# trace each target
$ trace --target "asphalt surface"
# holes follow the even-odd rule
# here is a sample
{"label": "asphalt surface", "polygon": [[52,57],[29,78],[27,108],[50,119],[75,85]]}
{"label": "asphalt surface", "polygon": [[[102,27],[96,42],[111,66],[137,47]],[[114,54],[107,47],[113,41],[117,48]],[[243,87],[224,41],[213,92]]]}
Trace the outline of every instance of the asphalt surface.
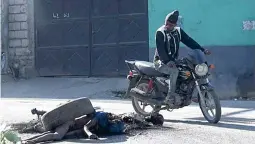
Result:
{"label": "asphalt surface", "polygon": [[[165,118],[164,128],[157,128],[136,132],[134,136],[125,136],[125,135],[100,138],[100,140],[70,140],[59,142],[64,144],[77,143],[126,143],[139,144],[143,143],[154,144],[205,144],[216,144],[220,143],[233,144],[251,144],[255,143],[255,101],[222,101],[222,118],[219,124],[210,124],[204,120],[202,113],[197,105],[193,105],[171,112],[163,111],[162,113]],[[30,99],[2,99],[0,107],[1,113],[0,121],[10,124],[11,123],[26,122],[36,117],[30,114],[30,110],[35,107],[39,109],[50,110],[60,103],[67,101],[65,100]],[[110,100],[92,100],[93,105],[101,107],[105,111],[117,113],[133,112],[132,104],[128,101]],[[23,138],[28,137],[32,135],[19,135]]]}

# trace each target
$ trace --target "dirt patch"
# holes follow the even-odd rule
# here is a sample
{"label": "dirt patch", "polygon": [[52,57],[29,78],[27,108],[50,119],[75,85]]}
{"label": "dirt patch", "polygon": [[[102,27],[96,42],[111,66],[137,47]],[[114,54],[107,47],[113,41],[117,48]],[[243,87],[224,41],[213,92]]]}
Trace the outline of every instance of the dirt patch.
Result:
{"label": "dirt patch", "polygon": [[125,98],[126,91],[124,90],[111,90],[111,93],[115,96],[113,97]]}
{"label": "dirt patch", "polygon": [[14,123],[9,126],[11,126],[11,130],[16,131],[17,131],[17,132],[22,134],[23,133],[38,133],[38,131],[35,131],[34,126],[35,128],[36,124],[37,126],[39,121],[37,120],[31,120],[33,121],[26,122]]}

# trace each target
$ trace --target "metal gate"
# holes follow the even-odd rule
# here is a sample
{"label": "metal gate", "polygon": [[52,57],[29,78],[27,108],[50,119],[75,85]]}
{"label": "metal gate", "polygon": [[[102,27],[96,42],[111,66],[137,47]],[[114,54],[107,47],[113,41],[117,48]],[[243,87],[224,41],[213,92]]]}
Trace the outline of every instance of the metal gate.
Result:
{"label": "metal gate", "polygon": [[107,76],[108,75],[115,76],[125,74],[127,69],[124,60],[129,59],[148,60],[149,55],[148,42],[148,21],[147,0],[70,0],[35,0],[35,16],[36,38],[36,68],[41,76],[72,75]]}

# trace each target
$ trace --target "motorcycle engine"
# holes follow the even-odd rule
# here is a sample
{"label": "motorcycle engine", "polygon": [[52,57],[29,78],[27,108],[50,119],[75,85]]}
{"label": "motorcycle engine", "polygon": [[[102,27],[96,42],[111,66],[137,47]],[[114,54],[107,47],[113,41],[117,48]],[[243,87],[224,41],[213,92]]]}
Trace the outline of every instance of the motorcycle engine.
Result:
{"label": "motorcycle engine", "polygon": [[179,79],[177,83],[177,90],[179,94],[185,97],[188,95],[190,95],[191,89],[191,85],[189,84],[192,84],[190,80],[185,80]]}
{"label": "motorcycle engine", "polygon": [[187,81],[183,81],[183,82],[179,84],[178,92],[182,100],[183,101],[182,106],[188,106],[191,102],[190,97],[190,93],[189,82]]}
{"label": "motorcycle engine", "polygon": [[180,72],[179,70],[179,75],[180,79],[185,80],[189,79],[189,78],[191,75],[190,71],[186,70],[181,70]]}
{"label": "motorcycle engine", "polygon": [[181,83],[179,89],[180,87],[180,90],[184,93],[186,93],[188,90],[188,85],[185,83]]}

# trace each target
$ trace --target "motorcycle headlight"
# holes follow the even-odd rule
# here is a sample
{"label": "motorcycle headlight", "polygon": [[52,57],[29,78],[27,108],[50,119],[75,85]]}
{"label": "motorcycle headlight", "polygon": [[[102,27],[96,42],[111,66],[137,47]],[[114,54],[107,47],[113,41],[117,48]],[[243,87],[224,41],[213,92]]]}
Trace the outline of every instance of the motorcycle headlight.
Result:
{"label": "motorcycle headlight", "polygon": [[202,64],[196,65],[195,69],[195,73],[199,76],[205,76],[208,72],[208,66],[204,63]]}

